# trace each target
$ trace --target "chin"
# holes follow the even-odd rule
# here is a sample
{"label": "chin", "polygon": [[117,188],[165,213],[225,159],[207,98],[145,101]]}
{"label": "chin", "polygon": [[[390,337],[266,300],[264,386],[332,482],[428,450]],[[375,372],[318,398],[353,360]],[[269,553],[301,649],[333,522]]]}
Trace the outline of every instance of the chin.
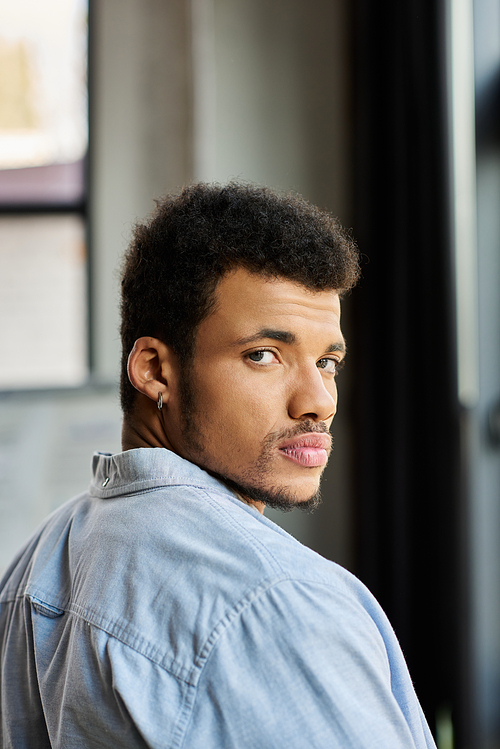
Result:
{"label": "chin", "polygon": [[271,486],[263,486],[237,479],[236,480],[226,476],[212,472],[213,475],[239,494],[246,498],[257,502],[261,502],[267,506],[276,509],[287,512],[297,509],[307,512],[312,512],[320,505],[322,500],[319,486],[314,487],[310,493],[302,491],[299,496],[295,490],[291,487]]}

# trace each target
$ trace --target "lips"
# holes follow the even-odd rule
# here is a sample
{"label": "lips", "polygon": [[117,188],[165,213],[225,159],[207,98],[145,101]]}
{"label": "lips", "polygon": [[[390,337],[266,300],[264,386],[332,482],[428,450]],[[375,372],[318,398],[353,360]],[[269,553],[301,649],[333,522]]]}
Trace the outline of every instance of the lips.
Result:
{"label": "lips", "polygon": [[279,445],[279,450],[282,455],[293,462],[306,467],[316,467],[326,465],[331,445],[331,437],[325,433],[309,433],[289,439],[283,442]]}

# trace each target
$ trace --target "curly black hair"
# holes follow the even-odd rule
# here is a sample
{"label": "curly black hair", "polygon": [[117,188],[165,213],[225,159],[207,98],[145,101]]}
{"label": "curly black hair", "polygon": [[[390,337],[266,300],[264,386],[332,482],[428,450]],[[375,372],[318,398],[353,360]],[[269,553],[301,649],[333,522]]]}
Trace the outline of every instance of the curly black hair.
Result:
{"label": "curly black hair", "polygon": [[342,294],[356,283],[359,273],[358,253],[354,241],[333,217],[294,195],[280,195],[267,188],[233,182],[223,186],[200,183],[187,187],[177,196],[170,195],[158,200],[156,209],[146,222],[136,224],[132,242],[125,256],[122,275],[121,328],[122,347],[121,402],[124,413],[129,413],[135,400],[135,391],[127,376],[127,361],[135,340],[143,336],[153,336],[171,346],[183,365],[193,356],[197,328],[213,306],[218,281],[232,268],[243,267],[249,271],[296,282],[312,290],[334,289]]}

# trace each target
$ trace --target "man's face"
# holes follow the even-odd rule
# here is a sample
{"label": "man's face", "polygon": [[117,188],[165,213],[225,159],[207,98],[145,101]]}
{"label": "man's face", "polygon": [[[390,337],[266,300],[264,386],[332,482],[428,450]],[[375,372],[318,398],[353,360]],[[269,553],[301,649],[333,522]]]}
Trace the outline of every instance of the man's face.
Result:
{"label": "man's face", "polygon": [[340,326],[340,304],[338,295],[333,291],[312,292],[304,287],[286,280],[269,279],[240,268],[223,278],[218,287],[215,311],[201,323],[198,331],[193,362],[184,373],[181,404],[183,417],[172,446],[179,454],[224,480],[248,500],[282,508],[313,506],[319,502],[319,483],[331,449],[329,430],[336,410],[337,392],[334,372],[346,353]]}

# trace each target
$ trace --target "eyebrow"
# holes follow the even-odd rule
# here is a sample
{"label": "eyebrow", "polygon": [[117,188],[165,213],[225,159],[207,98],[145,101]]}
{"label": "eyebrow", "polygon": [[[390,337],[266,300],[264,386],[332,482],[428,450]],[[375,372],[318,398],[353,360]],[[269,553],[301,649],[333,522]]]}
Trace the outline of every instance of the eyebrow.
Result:
{"label": "eyebrow", "polygon": [[237,346],[245,345],[256,342],[263,339],[270,339],[275,340],[289,344],[296,342],[296,337],[294,333],[286,331],[268,328],[262,328],[256,333],[250,336],[241,338],[235,341],[234,345]]}
{"label": "eyebrow", "polygon": [[[250,336],[238,339],[233,345],[236,346],[240,346],[254,343],[266,339],[276,340],[288,344],[292,344],[297,341],[297,337],[293,332],[268,328],[263,328],[256,333]],[[325,353],[339,352],[345,355],[346,353],[346,345],[344,339],[342,342],[334,343],[327,347]]]}
{"label": "eyebrow", "polygon": [[347,353],[347,346],[345,340],[341,342],[330,345],[326,350],[326,353],[330,353],[337,352],[341,353],[345,356]]}

